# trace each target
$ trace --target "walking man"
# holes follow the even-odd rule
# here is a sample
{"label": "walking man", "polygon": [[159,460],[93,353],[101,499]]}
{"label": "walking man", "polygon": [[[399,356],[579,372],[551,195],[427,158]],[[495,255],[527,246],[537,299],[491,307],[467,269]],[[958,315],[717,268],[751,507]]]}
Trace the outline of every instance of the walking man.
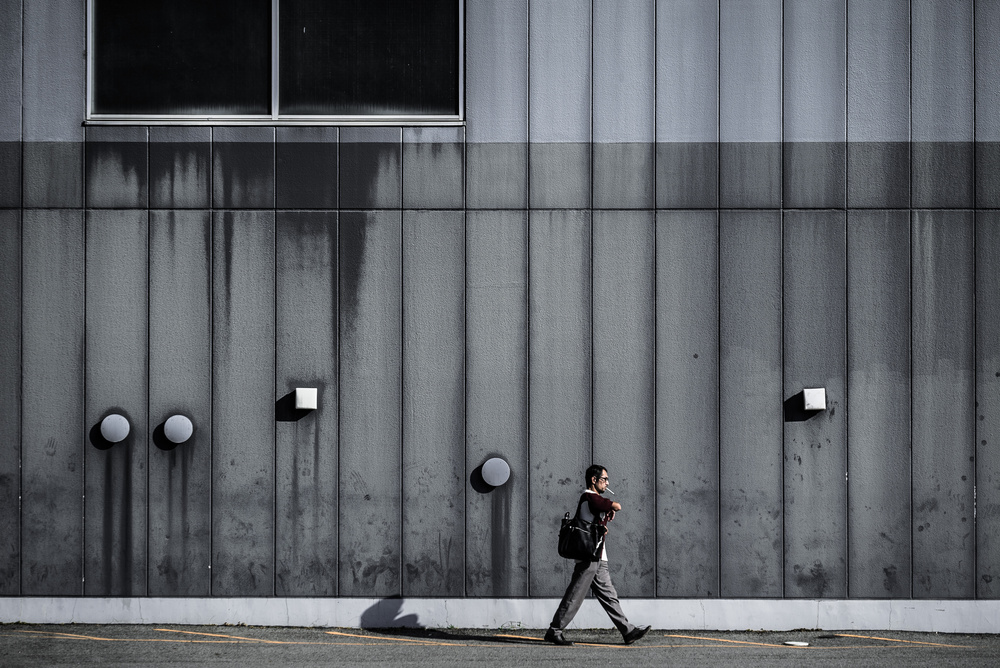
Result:
{"label": "walking man", "polygon": [[[573,645],[563,636],[563,631],[575,616],[590,588],[612,621],[622,634],[626,645],[631,644],[640,639],[650,630],[651,626],[637,627],[631,624],[622,612],[616,591],[611,581],[608,567],[606,541],[599,561],[577,561],[570,583],[545,635],[545,640],[558,645]],[[579,501],[578,509],[581,518],[588,521],[597,521],[605,525],[614,518],[616,512],[621,511],[621,505],[602,496],[608,487],[609,481],[607,470],[601,465],[592,465],[585,472],[586,488]]]}

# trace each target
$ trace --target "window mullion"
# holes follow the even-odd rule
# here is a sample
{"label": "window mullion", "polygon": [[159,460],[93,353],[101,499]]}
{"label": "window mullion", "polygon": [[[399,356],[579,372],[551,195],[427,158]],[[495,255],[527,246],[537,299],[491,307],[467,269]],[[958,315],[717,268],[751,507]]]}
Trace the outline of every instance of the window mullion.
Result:
{"label": "window mullion", "polygon": [[274,120],[278,119],[279,104],[279,0],[272,0],[271,43],[271,115]]}

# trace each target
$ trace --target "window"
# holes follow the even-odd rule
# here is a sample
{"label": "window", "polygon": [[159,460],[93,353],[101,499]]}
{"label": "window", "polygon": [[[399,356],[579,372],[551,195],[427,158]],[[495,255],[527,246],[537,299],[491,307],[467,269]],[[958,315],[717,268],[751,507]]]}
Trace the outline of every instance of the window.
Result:
{"label": "window", "polygon": [[458,0],[91,0],[89,60],[90,121],[205,121],[288,122],[460,122],[462,99],[462,2]]}

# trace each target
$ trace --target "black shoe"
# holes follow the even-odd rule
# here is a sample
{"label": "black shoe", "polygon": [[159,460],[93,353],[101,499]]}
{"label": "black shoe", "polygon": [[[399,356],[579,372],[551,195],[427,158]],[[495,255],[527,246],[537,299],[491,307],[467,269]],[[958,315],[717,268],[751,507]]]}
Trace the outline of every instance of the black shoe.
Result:
{"label": "black shoe", "polygon": [[563,635],[561,630],[550,628],[546,631],[544,638],[545,641],[558,645],[565,646],[573,645],[573,642],[566,639]]}
{"label": "black shoe", "polygon": [[646,626],[644,627],[636,627],[624,636],[624,643],[628,645],[632,644],[644,637],[650,630],[652,626]]}

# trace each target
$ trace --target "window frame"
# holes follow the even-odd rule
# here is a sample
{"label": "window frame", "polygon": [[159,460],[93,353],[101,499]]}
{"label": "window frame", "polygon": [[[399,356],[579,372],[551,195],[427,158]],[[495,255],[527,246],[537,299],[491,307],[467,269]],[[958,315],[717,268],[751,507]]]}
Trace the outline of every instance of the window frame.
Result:
{"label": "window frame", "polygon": [[465,0],[455,0],[458,6],[458,109],[455,115],[283,115],[278,113],[280,100],[279,25],[279,0],[271,0],[271,114],[257,115],[223,114],[100,114],[93,112],[94,88],[94,52],[95,0],[87,0],[86,97],[86,114],[85,125],[163,125],[292,126],[296,125],[381,126],[460,126],[465,124]]}

